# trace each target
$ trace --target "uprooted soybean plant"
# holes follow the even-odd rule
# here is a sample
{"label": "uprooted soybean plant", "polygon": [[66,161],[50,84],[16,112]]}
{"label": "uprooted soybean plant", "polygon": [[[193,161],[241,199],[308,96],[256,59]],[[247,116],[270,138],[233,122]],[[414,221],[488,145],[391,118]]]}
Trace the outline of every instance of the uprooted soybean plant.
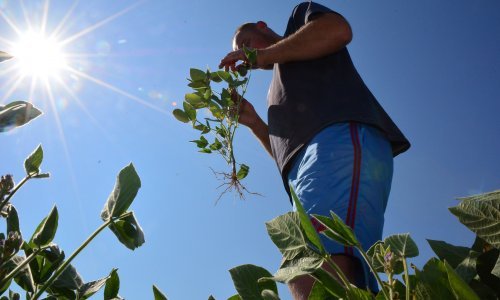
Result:
{"label": "uprooted soybean plant", "polygon": [[[224,182],[219,186],[224,188],[217,201],[227,192],[235,191],[240,198],[244,198],[244,192],[251,193],[241,182],[249,173],[249,166],[238,162],[235,157],[234,142],[235,135],[238,127],[239,111],[241,103],[246,92],[250,77],[251,63],[256,61],[256,52],[244,48],[249,64],[245,66],[240,66],[236,72],[220,70],[213,72],[209,70],[204,71],[194,68],[190,69],[189,87],[194,91],[185,95],[182,108],[175,109],[173,113],[176,119],[185,123],[191,123],[192,127],[201,133],[199,139],[193,140],[200,152],[207,154],[218,153],[230,167],[230,172],[213,172]],[[213,84],[223,83],[227,85],[218,92]],[[204,117],[203,111],[208,111],[211,117]],[[213,135],[213,139],[205,137],[209,133]]]}

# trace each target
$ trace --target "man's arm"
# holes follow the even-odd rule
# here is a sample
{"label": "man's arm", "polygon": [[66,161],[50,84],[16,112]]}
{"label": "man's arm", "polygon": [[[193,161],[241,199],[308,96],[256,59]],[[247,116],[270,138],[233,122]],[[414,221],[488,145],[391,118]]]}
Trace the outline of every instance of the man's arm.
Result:
{"label": "man's arm", "polygon": [[[338,51],[345,47],[352,39],[352,32],[349,24],[340,14],[333,13],[322,13],[308,22],[293,34],[265,48],[261,48],[257,49],[257,58],[256,67],[265,69],[271,66],[275,63],[284,63],[288,62],[315,59]],[[247,60],[243,49],[239,49],[228,53],[220,62],[219,67],[236,71],[236,62]]]}
{"label": "man's arm", "polygon": [[318,58],[338,51],[345,47],[352,39],[352,33],[351,28],[347,21],[340,15],[335,13],[323,13],[303,26],[295,33],[267,48],[257,50],[257,62],[259,66],[265,66],[269,64],[308,60]]}

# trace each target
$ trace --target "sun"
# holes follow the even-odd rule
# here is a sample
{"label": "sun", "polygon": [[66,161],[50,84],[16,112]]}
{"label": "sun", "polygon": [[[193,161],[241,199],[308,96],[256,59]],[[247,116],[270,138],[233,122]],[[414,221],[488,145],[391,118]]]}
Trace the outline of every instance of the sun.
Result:
{"label": "sun", "polygon": [[42,33],[31,31],[29,31],[21,34],[18,41],[14,43],[11,54],[13,55],[16,61],[16,66],[19,71],[21,76],[29,76],[44,80],[48,79],[51,77],[58,77],[62,71],[67,69],[68,65],[66,55],[63,50],[61,42],[52,37],[47,37]]}

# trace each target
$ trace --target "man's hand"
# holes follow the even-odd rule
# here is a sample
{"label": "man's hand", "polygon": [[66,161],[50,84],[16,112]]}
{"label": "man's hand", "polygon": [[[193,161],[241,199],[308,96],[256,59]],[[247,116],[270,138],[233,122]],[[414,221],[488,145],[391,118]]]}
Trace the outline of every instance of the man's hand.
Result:
{"label": "man's hand", "polygon": [[257,122],[262,121],[260,117],[255,110],[252,104],[248,101],[240,96],[237,92],[233,91],[231,96],[232,96],[233,101],[235,102],[240,98],[242,99],[241,100],[239,108],[239,115],[238,122],[250,128],[253,128]]}
{"label": "man's hand", "polygon": [[247,59],[243,49],[238,49],[240,50],[233,51],[228,53],[221,61],[219,65],[219,68],[224,68],[227,72],[230,68],[234,73],[237,69],[236,64],[239,60],[240,61],[247,63]]}

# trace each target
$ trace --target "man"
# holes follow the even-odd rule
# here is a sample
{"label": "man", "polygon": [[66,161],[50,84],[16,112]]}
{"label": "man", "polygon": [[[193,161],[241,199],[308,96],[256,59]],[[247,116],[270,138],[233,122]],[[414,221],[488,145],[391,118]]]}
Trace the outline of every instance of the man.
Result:
{"label": "man", "polygon": [[[304,2],[295,7],[291,16],[284,36],[278,35],[263,22],[242,24],[233,37],[233,50],[221,60],[220,67],[235,70],[239,61],[246,61],[243,46],[257,50],[256,68],[273,69],[273,76],[268,95],[268,125],[259,117],[251,103],[244,99],[240,108],[239,122],[249,127],[265,148],[274,158],[280,171],[287,191],[291,184],[308,214],[328,215],[331,209],[353,228],[364,249],[381,239],[386,205],[391,185],[393,166],[393,157],[407,150],[410,144],[370,92],[355,69],[346,47],[353,37],[349,23],[339,14],[315,2]],[[335,261],[351,281],[362,288],[367,286],[374,291],[378,290],[375,280],[357,253],[322,236],[323,242]],[[293,281],[289,285],[294,299],[307,299],[313,283],[312,278],[306,276]],[[318,233],[322,230],[321,226],[317,226]]]}

